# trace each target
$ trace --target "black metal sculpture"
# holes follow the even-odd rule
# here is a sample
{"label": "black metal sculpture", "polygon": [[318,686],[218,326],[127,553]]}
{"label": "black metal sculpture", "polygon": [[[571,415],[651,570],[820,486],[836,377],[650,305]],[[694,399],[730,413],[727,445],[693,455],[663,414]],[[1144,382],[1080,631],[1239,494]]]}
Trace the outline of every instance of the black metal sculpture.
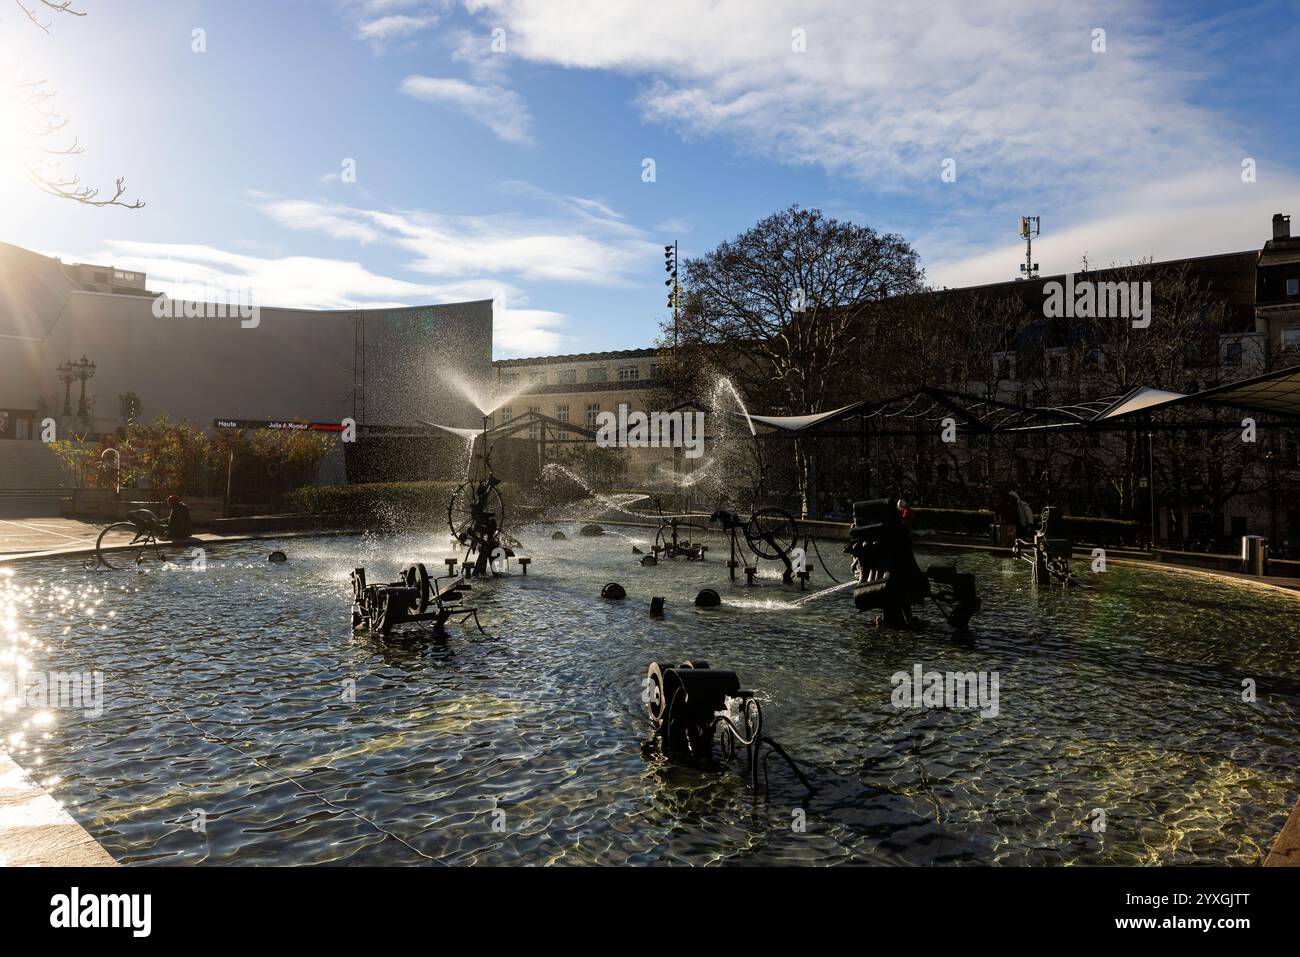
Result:
{"label": "black metal sculpture", "polygon": [[1071,539],[1051,537],[1047,529],[1051,513],[1051,506],[1042,508],[1039,525],[1030,541],[1016,539],[1013,545],[1013,555],[1029,563],[1032,568],[1031,580],[1034,585],[1057,584],[1063,587],[1075,585],[1069,563],[1073,550],[1073,543]]}
{"label": "black metal sculpture", "polygon": [[[731,579],[735,580],[735,569],[741,565],[737,559],[739,536],[743,536],[750,550],[756,557],[774,561],[780,560],[784,566],[782,581],[788,584],[792,582],[795,572],[789,556],[796,546],[798,538],[798,526],[793,516],[782,508],[764,507],[754,510],[746,521],[735,512],[720,509],[710,516],[710,521],[719,523],[729,536],[731,553],[728,565]],[[752,583],[756,567],[745,565],[747,579]]]}
{"label": "black metal sculpture", "polygon": [[644,698],[651,724],[651,736],[643,744],[643,750],[702,768],[713,766],[713,745],[715,732],[720,732],[719,743],[722,758],[729,761],[740,747],[747,748],[750,783],[757,788],[760,763],[759,748],[763,743],[783,758],[810,793],[814,790],[805,775],[779,744],[763,734],[762,707],[754,692],[741,689],[736,672],[710,668],[707,661],[686,661],[678,665],[661,662],[651,662],[646,675]]}
{"label": "black metal sculpture", "polygon": [[679,530],[692,528],[706,530],[705,526],[688,521],[689,516],[661,516],[660,523],[652,549],[652,555],[656,558],[682,558],[692,561],[703,560],[708,549],[707,545],[679,536]]}
{"label": "black metal sculpture", "polygon": [[463,481],[452,494],[447,507],[448,524],[454,541],[467,550],[462,565],[467,575],[482,577],[490,572],[496,576],[505,559],[513,558],[519,543],[505,532],[505,507],[499,489],[501,483],[492,470],[485,426],[482,441],[481,478]]}
{"label": "black metal sculpture", "polygon": [[451,575],[431,579],[424,564],[413,564],[407,568],[401,579],[387,584],[368,584],[365,568],[356,568],[351,574],[353,592],[352,625],[354,631],[386,637],[399,625],[431,622],[433,633],[445,635],[445,623],[454,617],[462,621],[472,618],[479,631],[483,631],[475,606],[466,604],[463,593],[470,587],[462,575]]}
{"label": "black metal sculpture", "polygon": [[914,625],[912,606],[931,598],[953,628],[965,631],[971,618],[981,607],[973,575],[959,572],[951,565],[934,565],[923,573],[916,563],[909,531],[895,502],[889,498],[854,503],[854,523],[850,530],[850,541],[844,550],[853,556],[853,570],[858,582],[853,591],[855,604],[861,610],[880,610],[885,626],[900,628]]}

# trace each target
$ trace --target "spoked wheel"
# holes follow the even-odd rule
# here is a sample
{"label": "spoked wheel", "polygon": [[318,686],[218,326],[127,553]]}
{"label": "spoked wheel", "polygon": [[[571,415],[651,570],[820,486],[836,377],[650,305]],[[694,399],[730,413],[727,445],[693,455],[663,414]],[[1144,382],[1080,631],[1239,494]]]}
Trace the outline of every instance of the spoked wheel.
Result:
{"label": "spoked wheel", "polygon": [[408,567],[403,576],[404,583],[408,587],[419,589],[419,596],[416,603],[413,607],[417,614],[425,613],[431,601],[431,580],[425,565],[421,562]]}
{"label": "spoked wheel", "polygon": [[475,527],[485,513],[490,512],[494,516],[497,531],[505,529],[504,504],[498,489],[494,486],[488,487],[484,495],[481,491],[482,482],[463,482],[456,489],[448,504],[448,522],[452,536],[462,545],[481,544],[476,541]]}
{"label": "spoked wheel", "polygon": [[[149,558],[150,551],[161,561],[165,560],[161,547],[155,538],[147,535],[137,542],[133,539],[140,534],[140,529],[131,522],[118,522],[108,526],[101,531],[96,542],[96,561],[104,567],[113,570],[120,570],[137,566]],[[133,540],[129,547],[116,551],[105,551],[104,544],[106,537],[118,533],[130,534]]]}
{"label": "spoked wheel", "polygon": [[744,535],[751,550],[760,557],[769,560],[779,560],[791,551],[796,545],[798,537],[798,528],[792,515],[783,509],[772,507],[767,507],[756,510],[744,527]]}

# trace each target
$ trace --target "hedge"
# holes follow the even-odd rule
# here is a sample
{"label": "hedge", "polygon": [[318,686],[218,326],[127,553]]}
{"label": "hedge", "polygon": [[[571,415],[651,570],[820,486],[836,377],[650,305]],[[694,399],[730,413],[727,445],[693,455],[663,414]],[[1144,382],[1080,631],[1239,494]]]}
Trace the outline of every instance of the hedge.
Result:
{"label": "hedge", "polygon": [[[1134,521],[1095,517],[1053,515],[1049,526],[1052,532],[1079,542],[1094,544],[1121,544],[1135,541],[1143,526]],[[986,536],[994,515],[988,509],[913,508],[915,528],[933,531]]]}
{"label": "hedge", "polygon": [[[377,524],[391,527],[436,526],[446,522],[448,502],[459,483],[446,481],[420,481],[355,484],[336,486],[305,486],[294,490],[286,496],[288,507],[294,511],[314,515],[351,518],[365,524]],[[508,483],[498,487],[507,512],[518,506],[517,497]]]}

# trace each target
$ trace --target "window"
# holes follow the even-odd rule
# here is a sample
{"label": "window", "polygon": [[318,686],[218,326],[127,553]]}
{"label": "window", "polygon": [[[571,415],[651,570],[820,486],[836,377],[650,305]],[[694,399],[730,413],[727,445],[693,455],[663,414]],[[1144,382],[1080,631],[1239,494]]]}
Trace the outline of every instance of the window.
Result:
{"label": "window", "polygon": [[640,379],[640,366],[623,366],[618,368],[617,373],[618,381],[634,381]]}
{"label": "window", "polygon": [[606,367],[594,367],[587,370],[586,381],[590,383],[608,382],[608,371]]}
{"label": "window", "polygon": [[1229,341],[1226,346],[1224,356],[1224,364],[1228,366],[1240,366],[1242,362],[1243,348],[1241,341]]}
{"label": "window", "polygon": [[[567,404],[558,404],[556,407],[556,420],[562,423],[568,423],[570,420],[570,414],[569,405]],[[559,439],[567,439],[569,434],[565,431],[559,431]]]}
{"label": "window", "polygon": [[[541,424],[534,420],[529,424],[529,438],[533,440],[538,440],[541,436]],[[540,413],[542,409],[538,406],[529,406],[527,410],[531,413]]]}
{"label": "window", "polygon": [[662,372],[661,365],[656,363],[650,365],[649,370],[649,377],[653,379],[661,376]]}
{"label": "window", "polygon": [[995,354],[994,361],[995,376],[999,379],[1014,379],[1014,364],[1013,357],[1003,354]]}
{"label": "window", "polygon": [[504,383],[517,383],[519,380],[519,373],[515,372],[516,373],[503,373],[500,380]]}
{"label": "window", "polygon": [[1300,295],[1300,279],[1294,278],[1290,278],[1286,280],[1286,294],[1288,297]]}
{"label": "window", "polygon": [[512,408],[508,406],[504,406],[499,409],[497,414],[498,416],[497,424],[499,425],[507,422],[513,417]]}
{"label": "window", "polygon": [[528,376],[529,385],[545,385],[547,382],[547,373],[543,370],[538,371],[531,371]]}
{"label": "window", "polygon": [[586,406],[585,419],[587,428],[592,430],[596,429],[597,425],[596,419],[601,410],[600,404],[589,404]]}
{"label": "window", "polygon": [[1284,329],[1281,333],[1281,346],[1284,351],[1291,351],[1300,350],[1300,328],[1294,329]]}
{"label": "window", "polygon": [[557,381],[562,384],[573,384],[577,382],[577,369],[567,369],[558,371]]}

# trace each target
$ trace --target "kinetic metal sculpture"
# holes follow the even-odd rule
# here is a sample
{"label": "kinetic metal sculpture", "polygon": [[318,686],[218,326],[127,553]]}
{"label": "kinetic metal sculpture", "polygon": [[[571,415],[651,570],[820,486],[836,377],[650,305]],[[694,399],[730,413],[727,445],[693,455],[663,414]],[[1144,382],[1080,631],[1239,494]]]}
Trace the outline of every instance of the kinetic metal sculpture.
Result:
{"label": "kinetic metal sculpture", "polygon": [[490,572],[496,575],[505,559],[513,558],[519,543],[504,531],[505,507],[498,487],[501,483],[492,470],[485,426],[482,440],[481,477],[462,482],[449,499],[447,511],[449,528],[456,543],[467,549],[462,565],[466,574],[480,577]]}
{"label": "kinetic metal sculpture", "polygon": [[[854,503],[854,523],[850,530],[850,543],[844,550],[853,556],[853,570],[859,583],[853,590],[855,604],[861,610],[881,610],[883,623],[889,627],[911,627],[914,622],[912,607],[928,598],[934,602],[951,626],[965,631],[971,617],[980,610],[981,603],[976,593],[974,575],[957,572],[954,566],[934,565],[924,573],[917,567],[909,532],[894,501],[886,498]],[[936,583],[943,587],[936,590],[931,586]]]}
{"label": "kinetic metal sculpture", "polygon": [[1032,541],[1016,540],[1013,545],[1013,555],[1031,564],[1032,570],[1032,581],[1035,586],[1047,584],[1058,584],[1065,588],[1075,584],[1069,564],[1073,549],[1073,543],[1070,539],[1049,537],[1047,528],[1051,513],[1051,507],[1044,507],[1041,513],[1040,522]]}
{"label": "kinetic metal sculpture", "polygon": [[814,790],[807,778],[779,744],[763,734],[762,708],[754,692],[742,690],[736,672],[710,668],[706,661],[687,661],[675,666],[661,662],[651,662],[647,672],[644,697],[651,725],[651,736],[643,744],[643,750],[699,767],[713,766],[713,744],[715,732],[720,732],[720,750],[723,760],[731,760],[739,747],[747,748],[750,783],[757,788],[759,768],[767,763],[759,760],[759,749],[763,743],[784,759],[810,793]]}
{"label": "kinetic metal sculpture", "polygon": [[462,575],[453,575],[431,578],[423,564],[412,564],[407,569],[400,580],[385,584],[368,584],[364,568],[356,568],[351,575],[353,591],[352,624],[354,632],[364,632],[387,638],[394,627],[405,624],[432,622],[434,634],[445,635],[445,623],[454,617],[462,621],[472,618],[479,631],[483,631],[475,606],[465,604],[463,592],[470,587]]}

